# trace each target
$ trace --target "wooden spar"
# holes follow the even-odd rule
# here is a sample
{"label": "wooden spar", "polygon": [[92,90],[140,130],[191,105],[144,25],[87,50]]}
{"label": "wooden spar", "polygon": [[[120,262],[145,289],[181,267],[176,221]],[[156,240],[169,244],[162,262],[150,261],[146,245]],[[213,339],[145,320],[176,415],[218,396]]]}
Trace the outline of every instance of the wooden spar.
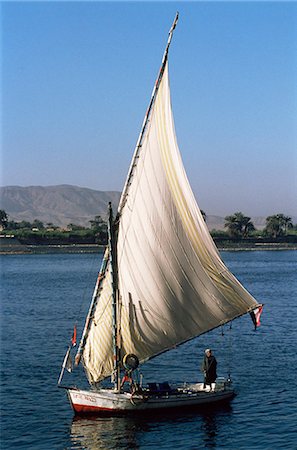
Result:
{"label": "wooden spar", "polygon": [[60,374],[58,381],[58,386],[60,386],[67,364],[70,353],[71,347],[69,346],[65,355],[62,366]]}
{"label": "wooden spar", "polygon": [[123,208],[125,204],[128,193],[128,189],[131,182],[131,178],[133,177],[133,174],[142,144],[144,136],[149,119],[157,94],[164,72],[168,57],[168,53],[170,44],[172,39],[173,33],[178,21],[179,13],[177,12],[174,20],[172,25],[170,29],[167,44],[163,56],[161,65],[152,93],[150,102],[146,113],[144,119],[140,134],[135,148],[131,164],[129,170],[127,178],[124,186],[119,205],[118,210],[118,218]]}
{"label": "wooden spar", "polygon": [[109,256],[112,290],[112,331],[113,353],[113,373],[112,377],[114,384],[115,390],[119,390],[120,367],[118,341],[118,331],[117,308],[118,298],[117,279],[117,268],[116,255],[115,234],[115,230],[113,220],[113,214],[112,209],[111,202],[109,202],[108,234]]}

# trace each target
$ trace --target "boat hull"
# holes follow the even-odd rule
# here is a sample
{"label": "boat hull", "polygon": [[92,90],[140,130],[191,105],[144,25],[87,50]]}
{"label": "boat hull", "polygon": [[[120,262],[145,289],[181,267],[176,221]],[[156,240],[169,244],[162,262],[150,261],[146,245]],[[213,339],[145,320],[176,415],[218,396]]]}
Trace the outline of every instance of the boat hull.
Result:
{"label": "boat hull", "polygon": [[128,393],[119,393],[112,390],[104,389],[96,391],[90,391],[75,389],[67,389],[68,396],[72,407],[75,413],[79,415],[90,414],[98,415],[109,414],[122,414],[131,413],[139,411],[154,411],[168,409],[190,408],[231,401],[230,400],[236,395],[232,389],[227,389],[217,390],[213,392],[207,392],[201,389],[176,390],[174,393],[158,394],[152,395],[145,392],[134,394]]}

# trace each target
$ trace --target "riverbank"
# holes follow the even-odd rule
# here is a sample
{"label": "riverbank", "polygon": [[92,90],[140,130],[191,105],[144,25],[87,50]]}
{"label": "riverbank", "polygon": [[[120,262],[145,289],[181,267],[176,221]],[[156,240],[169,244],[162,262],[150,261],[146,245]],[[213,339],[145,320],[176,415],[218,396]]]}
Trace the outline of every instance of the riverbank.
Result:
{"label": "riverbank", "polygon": [[[0,238],[0,254],[5,255],[30,254],[76,253],[102,253],[105,247],[105,246],[97,244],[73,244],[27,245],[23,244],[15,238]],[[293,242],[265,242],[217,240],[215,242],[219,251],[253,251],[266,250],[297,250],[297,243]]]}
{"label": "riverbank", "polygon": [[264,251],[277,250],[281,251],[286,250],[297,250],[297,244],[287,243],[288,244],[280,243],[259,243],[261,244],[247,245],[242,245],[242,244],[230,246],[220,246],[216,245],[220,252],[221,251]]}
{"label": "riverbank", "polygon": [[98,253],[103,252],[105,246],[97,244],[53,244],[49,245],[45,244],[31,244],[27,245],[22,243],[16,238],[0,238],[0,254],[4,255],[15,254],[13,255],[22,254],[42,254],[65,253]]}
{"label": "riverbank", "polygon": [[271,250],[297,250],[297,242],[252,242],[240,241],[236,242],[232,241],[224,242],[215,242],[217,247],[221,251],[257,251],[262,250],[266,251]]}

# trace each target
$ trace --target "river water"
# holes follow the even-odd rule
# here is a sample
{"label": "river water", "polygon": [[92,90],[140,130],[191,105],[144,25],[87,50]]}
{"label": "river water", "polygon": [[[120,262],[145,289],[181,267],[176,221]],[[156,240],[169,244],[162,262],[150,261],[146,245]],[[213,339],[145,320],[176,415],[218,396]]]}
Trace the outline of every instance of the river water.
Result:
{"label": "river water", "polygon": [[229,325],[194,340],[147,363],[142,370],[146,381],[194,381],[202,378],[199,369],[205,347],[212,347],[217,358],[219,375],[225,376],[230,370],[237,395],[228,407],[213,408],[209,410],[177,414],[159,414],[151,417],[75,419],[64,391],[56,387],[60,368],[76,319],[80,333],[92,293],[101,256],[92,254],[10,255],[1,257],[1,449],[176,449],[194,449],[209,448],[234,450],[247,449],[297,449],[297,358],[296,353],[297,335],[296,326],[297,304],[297,251],[222,252],[223,259],[231,270],[257,299],[265,304],[261,326],[255,333],[249,314],[235,321],[230,329]]}

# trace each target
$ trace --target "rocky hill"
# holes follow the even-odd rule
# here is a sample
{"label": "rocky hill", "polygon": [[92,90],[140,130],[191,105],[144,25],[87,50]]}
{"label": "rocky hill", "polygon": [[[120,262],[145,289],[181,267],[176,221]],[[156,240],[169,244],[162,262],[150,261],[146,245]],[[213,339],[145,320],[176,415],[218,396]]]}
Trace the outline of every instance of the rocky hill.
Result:
{"label": "rocky hill", "polygon": [[118,205],[120,193],[115,191],[98,191],[82,187],[67,185],[60,185],[56,186],[31,186],[27,187],[9,186],[0,188],[0,209],[5,210],[10,219],[18,222],[24,220],[32,222],[36,219],[40,220],[45,224],[52,223],[61,227],[65,227],[70,223],[90,227],[89,221],[93,219],[96,215],[100,215],[105,219],[107,214],[108,206],[108,202],[112,202],[115,209]]}

